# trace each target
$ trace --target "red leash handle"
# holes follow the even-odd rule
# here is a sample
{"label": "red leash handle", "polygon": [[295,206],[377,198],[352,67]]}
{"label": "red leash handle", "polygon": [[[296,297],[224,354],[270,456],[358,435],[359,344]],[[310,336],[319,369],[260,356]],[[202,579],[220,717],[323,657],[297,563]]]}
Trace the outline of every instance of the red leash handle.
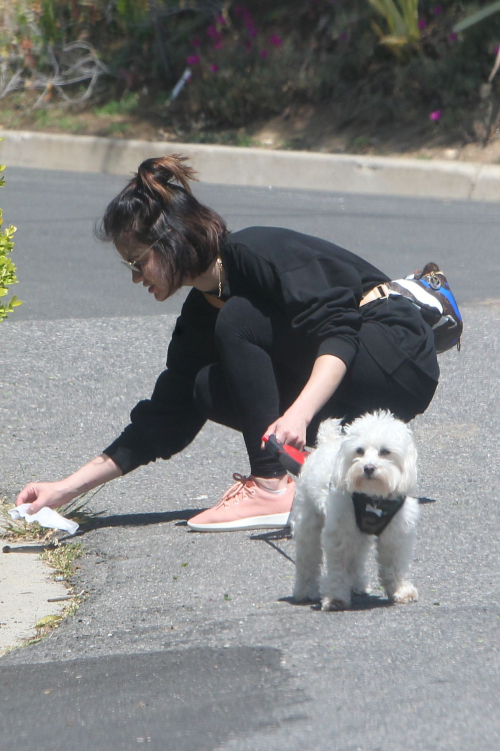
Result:
{"label": "red leash handle", "polygon": [[273,456],[277,458],[285,469],[293,474],[298,475],[305,461],[309,454],[307,451],[301,451],[287,444],[283,444],[277,440],[275,434],[262,436],[262,439],[265,444],[266,448]]}

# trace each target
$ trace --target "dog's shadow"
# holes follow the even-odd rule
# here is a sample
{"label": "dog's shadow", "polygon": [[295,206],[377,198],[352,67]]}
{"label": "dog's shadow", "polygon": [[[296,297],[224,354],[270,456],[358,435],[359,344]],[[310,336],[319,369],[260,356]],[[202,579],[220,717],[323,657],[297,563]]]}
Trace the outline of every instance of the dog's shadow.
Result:
{"label": "dog's shadow", "polygon": [[[250,539],[256,541],[263,541],[271,547],[290,562],[295,565],[295,561],[280,547],[276,543],[277,541],[288,540],[292,539],[290,527],[258,534],[251,534]],[[379,608],[383,608],[392,607],[392,603],[386,597],[370,593],[359,595],[353,595],[351,606],[348,611],[356,611],[371,610]],[[308,607],[312,610],[317,611],[321,611],[321,604],[319,600],[302,602],[297,602],[290,596],[278,598],[278,602],[284,602],[296,607]]]}
{"label": "dog's shadow", "polygon": [[[366,594],[364,595],[354,595],[350,607],[343,611],[325,611],[330,613],[339,612],[344,612],[361,611],[392,607],[392,603],[386,598],[372,594]],[[319,600],[313,601],[297,602],[290,596],[288,597],[279,598],[279,602],[285,602],[296,607],[307,607],[314,611],[321,611],[321,604]]]}

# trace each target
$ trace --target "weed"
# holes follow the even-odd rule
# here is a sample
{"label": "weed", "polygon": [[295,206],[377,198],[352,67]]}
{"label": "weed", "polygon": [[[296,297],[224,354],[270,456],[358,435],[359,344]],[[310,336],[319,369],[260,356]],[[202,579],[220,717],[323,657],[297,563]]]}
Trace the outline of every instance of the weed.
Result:
{"label": "weed", "polygon": [[137,94],[131,93],[121,98],[123,99],[108,102],[102,106],[94,108],[93,113],[98,117],[113,116],[126,114],[130,114],[138,108],[139,99]]}
{"label": "weed", "polygon": [[[15,506],[0,499],[0,532],[9,539],[21,539],[24,541],[42,541],[49,544],[57,540],[58,531],[44,528],[36,522],[29,524],[24,520],[13,521],[9,516],[8,511]],[[105,511],[97,512],[92,511],[87,505],[86,493],[78,498],[63,506],[58,509],[58,513],[82,526],[87,526],[91,524],[93,520],[105,513]]]}
{"label": "weed", "polygon": [[83,555],[83,545],[80,543],[65,543],[52,548],[47,549],[40,554],[40,558],[52,568],[53,568],[56,575],[62,575],[66,581],[70,579],[74,571],[73,562]]}
{"label": "weed", "polygon": [[53,123],[62,130],[73,133],[80,133],[86,130],[86,125],[73,116],[65,116],[67,117],[62,117]]}
{"label": "weed", "polygon": [[351,142],[349,146],[349,150],[357,153],[366,151],[370,149],[372,145],[372,140],[366,136],[362,135],[354,138]]}
{"label": "weed", "polygon": [[111,123],[105,127],[102,131],[102,135],[111,137],[125,134],[130,128],[130,123],[117,122],[115,123]]}
{"label": "weed", "polygon": [[30,646],[41,642],[45,637],[49,635],[51,631],[62,623],[66,618],[75,614],[80,606],[83,597],[77,595],[68,604],[60,614],[51,614],[44,617],[35,623],[36,635],[35,637],[29,638],[24,641],[24,646]]}
{"label": "weed", "polygon": [[4,536],[12,540],[20,538],[24,541],[45,541],[49,542],[55,535],[55,530],[48,530],[42,527],[36,521],[29,525],[23,520],[13,521],[7,513],[14,506],[4,501],[0,501],[0,530]]}
{"label": "weed", "polygon": [[33,112],[33,117],[34,123],[38,126],[42,127],[46,127],[50,125],[52,121],[52,114],[49,110],[43,109],[38,109]]}

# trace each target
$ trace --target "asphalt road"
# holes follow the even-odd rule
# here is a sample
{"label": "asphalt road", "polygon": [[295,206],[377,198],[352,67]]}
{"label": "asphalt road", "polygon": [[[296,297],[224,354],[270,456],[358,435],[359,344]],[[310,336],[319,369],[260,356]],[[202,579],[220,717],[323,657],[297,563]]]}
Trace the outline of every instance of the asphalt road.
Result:
{"label": "asphalt road", "polygon": [[[205,535],[188,532],[184,521],[197,509],[213,503],[229,484],[232,471],[247,471],[242,440],[236,433],[208,424],[187,451],[170,461],[143,468],[99,491],[90,505],[107,513],[93,529],[80,536],[86,551],[75,581],[89,595],[77,613],[38,645],[16,651],[0,659],[0,747],[18,751],[101,750],[201,751],[295,751],[309,747],[324,751],[422,751],[438,749],[492,751],[500,746],[499,696],[498,509],[498,386],[500,306],[499,212],[494,205],[200,185],[197,194],[224,215],[233,230],[256,223],[287,226],[322,236],[363,255],[395,277],[431,260],[440,261],[457,295],[466,321],[462,353],[450,352],[441,357],[442,381],[430,410],[413,424],[420,457],[419,494],[435,501],[423,506],[414,576],[421,597],[416,605],[388,607],[377,587],[372,566],[373,595],[345,613],[326,613],[291,603],[294,545],[285,533]],[[57,479],[99,452],[126,423],[131,406],[150,391],[163,362],[180,298],[160,306],[130,281],[113,250],[92,240],[92,226],[124,181],[115,177],[8,169],[7,187],[0,197],[6,221],[19,225],[15,257],[21,282],[16,290],[25,303],[0,329],[0,493],[12,497],[29,479]]]}

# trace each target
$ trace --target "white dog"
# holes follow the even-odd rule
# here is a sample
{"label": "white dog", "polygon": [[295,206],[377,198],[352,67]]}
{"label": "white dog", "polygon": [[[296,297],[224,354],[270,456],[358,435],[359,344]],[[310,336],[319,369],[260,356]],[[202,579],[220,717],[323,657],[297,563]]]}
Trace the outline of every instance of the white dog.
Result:
{"label": "white dog", "polygon": [[[296,546],[296,577],[293,597],[297,601],[315,600],[321,597],[323,610],[340,610],[350,607],[351,593],[366,593],[367,585],[364,570],[370,548],[376,539],[380,583],[391,602],[403,603],[417,600],[417,591],[408,579],[413,554],[416,525],[419,512],[418,501],[415,497],[417,476],[416,467],[417,454],[410,429],[387,411],[379,411],[372,414],[366,414],[356,419],[342,431],[340,420],[326,420],[320,427],[316,449],[306,461],[298,479],[292,519],[292,528]],[[320,576],[323,552],[326,560],[326,572],[320,582]]]}

